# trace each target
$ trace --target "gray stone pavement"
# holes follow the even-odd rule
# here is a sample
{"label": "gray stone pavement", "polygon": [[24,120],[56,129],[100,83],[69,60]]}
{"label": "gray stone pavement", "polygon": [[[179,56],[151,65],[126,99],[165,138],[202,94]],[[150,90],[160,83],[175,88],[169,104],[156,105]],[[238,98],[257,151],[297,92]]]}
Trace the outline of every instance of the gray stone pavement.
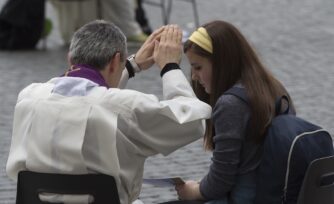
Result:
{"label": "gray stone pavement", "polygon": [[[236,0],[232,1],[224,0],[197,0],[201,24],[216,19],[223,19],[236,25],[245,35],[254,46],[264,62],[273,73],[284,83],[294,100],[299,116],[322,126],[327,129],[334,135],[334,102],[334,93],[331,89],[334,85],[334,1],[330,0],[249,0]],[[6,177],[5,166],[10,145],[13,110],[18,92],[27,85],[33,82],[43,82],[54,76],[60,75],[66,68],[66,49],[62,45],[54,12],[48,4],[47,14],[54,22],[55,28],[47,41],[47,50],[11,52],[0,51],[0,204],[15,203],[16,185]],[[148,159],[145,165],[144,177],[152,178],[174,176],[180,176],[185,179],[199,179],[204,176],[210,163],[210,153],[202,150],[202,141],[200,140],[180,149],[166,157],[159,155]],[[154,68],[139,74],[135,79],[129,82],[128,87],[148,93],[157,94],[160,98],[161,84],[158,69]],[[171,22],[180,24],[185,30],[192,31],[194,24],[190,4],[180,1],[174,1]],[[160,188],[144,185],[140,198],[146,203],[155,203],[175,199],[176,195],[173,189],[165,188]],[[153,28],[157,28],[162,22],[159,8],[145,5]],[[189,75],[189,67],[185,58],[183,58],[181,65],[185,72]],[[136,48],[130,48],[130,53],[136,52]],[[6,1],[0,0],[0,7]]]}

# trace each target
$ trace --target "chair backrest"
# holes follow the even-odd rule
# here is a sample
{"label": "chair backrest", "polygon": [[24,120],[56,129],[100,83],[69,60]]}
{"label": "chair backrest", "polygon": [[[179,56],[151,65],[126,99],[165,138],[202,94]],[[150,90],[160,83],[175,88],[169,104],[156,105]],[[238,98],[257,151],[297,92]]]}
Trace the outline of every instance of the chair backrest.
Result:
{"label": "chair backrest", "polygon": [[92,174],[74,175],[62,174],[40,173],[28,171],[21,171],[18,176],[16,204],[41,204],[45,203],[40,200],[39,195],[41,193],[49,193],[65,195],[89,195],[93,196],[94,200],[92,203],[97,204],[120,204],[116,183],[113,177],[108,175],[98,174]]}
{"label": "chair backrest", "polygon": [[158,204],[202,204],[206,203],[206,201],[196,200],[180,200],[176,201],[171,201],[160,203]]}
{"label": "chair backrest", "polygon": [[333,204],[334,202],[334,156],[329,156],[312,161],[308,168],[305,176],[303,182],[302,187],[299,194],[297,204]]}

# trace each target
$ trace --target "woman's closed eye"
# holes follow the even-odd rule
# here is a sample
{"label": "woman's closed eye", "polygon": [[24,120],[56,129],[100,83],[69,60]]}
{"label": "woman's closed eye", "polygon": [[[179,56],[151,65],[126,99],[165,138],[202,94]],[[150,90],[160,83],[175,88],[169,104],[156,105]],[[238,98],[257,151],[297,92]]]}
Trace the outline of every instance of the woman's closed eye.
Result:
{"label": "woman's closed eye", "polygon": [[192,69],[196,71],[202,70],[200,69],[203,67],[200,66],[192,66]]}

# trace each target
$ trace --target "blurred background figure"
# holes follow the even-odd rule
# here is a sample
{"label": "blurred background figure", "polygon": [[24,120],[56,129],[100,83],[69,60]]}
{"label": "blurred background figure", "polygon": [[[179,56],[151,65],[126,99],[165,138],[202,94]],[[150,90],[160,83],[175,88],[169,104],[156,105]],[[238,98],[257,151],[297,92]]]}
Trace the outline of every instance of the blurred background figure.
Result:
{"label": "blurred background figure", "polygon": [[34,49],[39,39],[44,37],[50,33],[51,29],[50,24],[46,24],[47,20],[45,20],[45,4],[44,0],[32,0],[28,1],[22,0],[6,0],[6,1],[0,11],[0,50],[7,50]]}
{"label": "blurred background figure", "polygon": [[150,35],[152,33],[152,29],[146,16],[146,13],[142,5],[143,1],[144,0],[135,0],[136,4],[135,14],[136,20],[139,24],[142,30],[145,34]]}
{"label": "blurred background figure", "polygon": [[134,0],[84,0],[50,0],[55,9],[57,13],[59,22],[59,27],[62,39],[64,40],[65,44],[69,44],[71,37],[75,30],[76,30],[83,25],[88,22],[97,19],[103,19],[114,23],[123,31],[127,38],[129,45],[132,43],[137,43],[141,44],[147,39],[147,35],[143,32],[139,24],[136,20],[135,13],[135,4]]}

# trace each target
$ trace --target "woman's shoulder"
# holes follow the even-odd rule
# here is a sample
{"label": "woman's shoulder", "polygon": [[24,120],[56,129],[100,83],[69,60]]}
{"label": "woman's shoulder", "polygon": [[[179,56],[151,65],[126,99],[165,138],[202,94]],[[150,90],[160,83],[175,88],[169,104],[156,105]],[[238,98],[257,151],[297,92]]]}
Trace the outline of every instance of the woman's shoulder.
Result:
{"label": "woman's shoulder", "polygon": [[[227,93],[225,92],[219,97],[215,105],[216,106],[222,106],[231,108],[234,107],[248,107],[247,103],[239,97],[232,94]],[[242,89],[244,89],[243,85],[237,84],[233,86]]]}
{"label": "woman's shoulder", "polygon": [[239,98],[231,94],[224,94],[220,96],[217,101],[215,105],[216,106],[226,106],[224,107],[228,106],[231,107],[235,106],[244,105],[246,104]]}

